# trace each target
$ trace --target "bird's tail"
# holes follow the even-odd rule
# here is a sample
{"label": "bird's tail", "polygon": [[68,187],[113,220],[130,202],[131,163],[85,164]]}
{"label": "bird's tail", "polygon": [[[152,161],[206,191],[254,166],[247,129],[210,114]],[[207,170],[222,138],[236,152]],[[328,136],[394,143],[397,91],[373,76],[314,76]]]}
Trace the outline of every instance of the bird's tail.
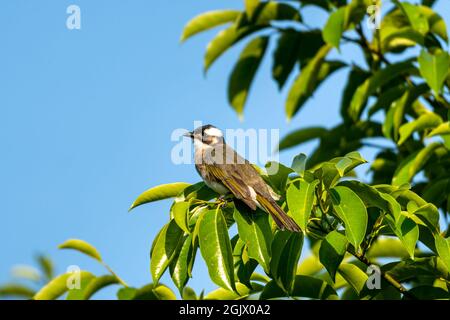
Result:
{"label": "bird's tail", "polygon": [[300,232],[301,230],[300,228],[292,218],[285,213],[273,199],[268,199],[258,194],[257,193],[256,199],[264,211],[270,214],[277,225],[280,229],[285,230],[285,229],[294,232]]}

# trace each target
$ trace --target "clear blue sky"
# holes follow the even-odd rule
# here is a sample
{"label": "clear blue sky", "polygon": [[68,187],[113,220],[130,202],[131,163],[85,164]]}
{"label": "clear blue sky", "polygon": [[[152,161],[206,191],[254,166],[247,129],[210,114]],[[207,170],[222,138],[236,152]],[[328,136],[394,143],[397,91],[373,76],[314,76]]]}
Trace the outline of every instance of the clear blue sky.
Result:
{"label": "clear blue sky", "polygon": [[[179,38],[184,24],[196,14],[213,9],[242,7],[242,0],[193,1],[183,0],[170,1],[54,0],[5,0],[0,2],[0,149],[0,213],[0,283],[10,280],[9,270],[13,264],[32,263],[32,256],[38,252],[48,253],[55,261],[59,273],[64,272],[69,265],[76,264],[97,274],[106,273],[101,266],[75,252],[59,251],[56,246],[68,238],[82,238],[96,246],[113,269],[131,285],[138,286],[151,282],[149,267],[149,249],[156,232],[168,221],[169,201],[144,206],[128,214],[127,209],[136,196],[151,186],[174,181],[195,182],[199,179],[193,167],[188,165],[177,166],[171,163],[170,152],[174,144],[170,139],[171,132],[179,127],[191,128],[194,120],[212,123],[221,128],[280,128],[282,135],[300,126],[317,125],[332,126],[338,122],[338,103],[346,72],[339,72],[329,80],[288,126],[283,113],[285,93],[278,93],[275,83],[270,80],[270,58],[265,60],[249,99],[244,122],[240,123],[226,101],[226,83],[231,67],[240,51],[235,49],[229,52],[213,66],[205,79],[202,72],[202,55],[207,42],[216,31],[208,32],[180,45]],[[208,291],[215,287],[206,275],[206,269],[199,256],[193,277],[189,284],[199,292],[203,288]],[[81,7],[82,29],[70,31],[66,27],[66,7],[75,3]],[[324,14],[315,10],[308,10],[307,20],[313,25],[322,26]],[[315,144],[310,144],[302,148],[281,154],[281,161],[289,164],[293,155],[301,151],[308,153]],[[449,24],[450,11],[446,0],[441,0],[437,8]],[[110,289],[97,297],[111,297],[116,289]],[[343,50],[358,59],[359,53],[350,48]],[[164,277],[163,282],[171,285],[170,278]]]}

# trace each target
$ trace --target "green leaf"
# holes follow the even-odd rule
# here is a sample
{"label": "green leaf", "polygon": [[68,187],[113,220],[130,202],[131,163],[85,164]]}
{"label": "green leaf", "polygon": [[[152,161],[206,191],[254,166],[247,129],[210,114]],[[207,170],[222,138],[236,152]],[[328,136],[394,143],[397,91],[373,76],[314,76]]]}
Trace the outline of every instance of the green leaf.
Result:
{"label": "green leaf", "polygon": [[94,276],[90,272],[82,271],[78,274],[70,273],[66,273],[58,276],[53,279],[37,292],[33,298],[33,299],[38,300],[55,300],[61,296],[69,290],[68,284],[72,284],[72,282],[68,283],[76,278],[74,277],[80,277],[81,282],[83,278],[91,278]]}
{"label": "green leaf", "polygon": [[250,22],[257,25],[263,25],[268,24],[273,21],[302,21],[301,16],[298,10],[292,6],[287,4],[272,1],[268,2],[261,2],[259,6],[255,10]]}
{"label": "green leaf", "polygon": [[121,294],[121,297],[127,300],[176,300],[176,297],[172,290],[170,290],[167,286],[160,284],[157,285],[153,284],[148,284],[136,290],[130,290]]}
{"label": "green leaf", "polygon": [[181,37],[181,41],[184,41],[189,38],[196,34],[200,33],[223,24],[231,22],[236,20],[240,13],[239,11],[235,10],[218,10],[216,11],[211,11],[203,13],[195,17],[188,22],[184,28],[183,33]]}
{"label": "green leaf", "polygon": [[66,300],[84,300],[84,292],[89,283],[94,279],[95,279],[95,276],[91,274],[92,275],[85,276],[80,279],[80,284],[79,288],[77,287],[72,288],[68,290],[68,293],[66,297]]}
{"label": "green leaf", "polygon": [[402,145],[415,131],[422,131],[426,129],[438,127],[442,122],[441,117],[434,113],[430,112],[421,115],[416,119],[401,126],[399,130],[400,136],[398,143],[398,145]]}
{"label": "green leaf", "polygon": [[319,127],[308,127],[306,128],[300,129],[290,133],[283,138],[280,142],[277,149],[281,151],[306,142],[313,139],[322,138],[327,131],[325,128]]}
{"label": "green leaf", "polygon": [[[393,128],[394,136],[394,141],[397,141],[400,127],[404,119],[405,114],[409,109],[414,102],[424,93],[428,92],[429,88],[426,84],[420,84],[422,85],[412,87],[407,89],[403,95],[396,101],[392,102],[391,108],[388,113],[393,109],[392,120],[392,126],[386,129],[386,137],[391,138],[391,131]],[[391,115],[388,116],[391,117]]]}
{"label": "green leaf", "polygon": [[403,3],[396,0],[397,5],[399,6],[406,16],[408,18],[409,22],[413,29],[423,35],[425,35],[429,30],[428,19],[423,13],[419,6],[414,5],[409,3]]}
{"label": "green leaf", "polygon": [[38,255],[37,258],[36,258],[39,265],[40,269],[45,276],[47,280],[51,280],[54,276],[54,268],[52,260],[48,257],[44,255]]}
{"label": "green leaf", "polygon": [[299,179],[297,187],[296,183],[291,183],[287,190],[286,196],[289,209],[290,213],[294,220],[300,227],[302,230],[306,230],[315,197],[315,189],[319,182],[319,180],[315,180],[310,183],[303,179]]}
{"label": "green leaf", "polygon": [[432,204],[430,203],[426,203],[418,208],[414,211],[412,213],[413,215],[418,217],[428,228],[429,230],[435,234],[439,233],[440,231],[439,220],[439,212],[437,208]]}
{"label": "green leaf", "polygon": [[204,72],[206,73],[211,65],[227,50],[233,45],[255,31],[258,31],[268,26],[266,25],[254,25],[246,26],[239,28],[235,25],[233,25],[228,28],[221,31],[211,40],[207,47],[204,58]]}
{"label": "green leaf", "polygon": [[254,212],[242,212],[235,208],[233,216],[236,222],[240,239],[246,243],[248,247],[248,257],[256,260],[264,269],[268,274],[269,270],[271,253],[271,245],[273,236],[267,214],[260,211]]}
{"label": "green leaf", "polygon": [[132,300],[133,298],[136,294],[137,290],[136,288],[129,287],[125,287],[120,289],[119,289],[116,295],[117,295],[118,300]]}
{"label": "green leaf", "polygon": [[244,0],[246,13],[249,18],[253,17],[254,13],[256,10],[256,9],[260,4],[260,0]]}
{"label": "green leaf", "polygon": [[396,258],[405,259],[410,257],[410,256],[402,242],[398,239],[394,238],[380,238],[371,245],[369,250],[367,253],[367,259],[376,258]]}
{"label": "green leaf", "polygon": [[25,286],[18,284],[7,284],[0,286],[0,297],[10,298],[12,297],[29,299],[33,297],[35,294],[34,290],[26,286]]}
{"label": "green leaf", "polygon": [[235,286],[232,249],[226,223],[221,210],[210,210],[205,213],[200,223],[199,231],[200,251],[207,265],[210,277],[212,281],[221,287],[228,290],[234,291],[236,290]]}
{"label": "green leaf", "polygon": [[192,184],[181,182],[176,182],[178,183],[173,183],[160,185],[153,188],[149,189],[138,196],[138,198],[134,201],[129,210],[131,210],[140,205],[147,203],[175,197]]}
{"label": "green leaf", "polygon": [[188,287],[184,287],[182,293],[182,299],[185,300],[197,300],[197,296],[195,292],[192,288]]}
{"label": "green leaf", "polygon": [[298,261],[299,261],[303,244],[303,233],[292,233],[288,231],[278,231],[275,235],[272,244],[272,258],[270,264],[270,270],[272,277],[280,288],[282,288],[286,293],[290,293],[293,289]]}
{"label": "green leaf", "polygon": [[240,283],[236,283],[236,292],[224,289],[225,288],[219,288],[209,293],[205,296],[205,300],[240,300],[246,298],[253,293],[261,291],[262,287],[260,284],[252,283],[253,288],[252,289]]}
{"label": "green leaf", "polygon": [[339,217],[344,223],[346,236],[350,243],[357,249],[358,249],[365,236],[368,220],[367,212],[363,202],[351,189],[343,186],[336,186],[330,190],[330,194],[333,206],[333,208]]}
{"label": "green leaf", "polygon": [[398,221],[396,221],[390,216],[385,217],[392,230],[397,236],[401,241],[408,254],[411,259],[414,259],[416,244],[419,239],[419,228],[417,224],[411,219],[403,215],[398,216]]}
{"label": "green leaf", "polygon": [[275,161],[269,161],[265,166],[271,184],[279,194],[283,194],[286,188],[286,183],[288,179],[289,174],[293,173],[293,170],[291,168],[287,167],[282,164]]}
{"label": "green leaf", "polygon": [[335,280],[335,276],[338,269],[343,259],[347,249],[348,239],[343,235],[336,230],[329,233],[324,239],[321,243],[319,254],[320,262],[324,265],[331,277],[334,282]]}
{"label": "green leaf", "polygon": [[330,45],[339,49],[339,46],[342,35],[345,30],[346,26],[344,24],[345,16],[347,7],[341,7],[330,15],[327,21],[323,30],[323,38],[326,43],[330,44]]}
{"label": "green leaf", "polygon": [[184,237],[181,248],[179,253],[172,261],[170,265],[170,273],[174,283],[181,293],[188,280],[190,276],[194,261],[196,248],[193,248],[192,239],[192,235]]}
{"label": "green leaf", "polygon": [[251,281],[252,275],[254,275],[254,271],[258,264],[256,260],[249,258],[248,249],[248,245],[244,241],[239,238],[239,235],[236,236],[237,240],[233,250],[233,260],[235,272],[235,275],[239,282],[248,286],[251,287]]}
{"label": "green leaf", "polygon": [[366,104],[369,97],[376,92],[377,89],[383,86],[393,79],[403,74],[414,73],[416,69],[410,61],[406,61],[393,64],[386,67],[377,71],[360,86],[359,86],[354,95],[351,102],[349,110],[349,114],[354,121],[358,120]]}
{"label": "green leaf", "polygon": [[180,201],[182,202],[174,202],[174,203],[171,209],[172,216],[177,224],[184,232],[189,233],[190,233],[190,230],[188,224],[188,212],[190,207],[190,203],[188,202]]}
{"label": "green leaf", "polygon": [[445,239],[443,236],[439,235],[435,235],[435,243],[436,249],[439,255],[439,256],[445,264],[450,272],[450,238]]}
{"label": "green leaf", "polygon": [[450,57],[448,53],[444,51],[437,51],[433,54],[429,53],[423,49],[418,59],[420,73],[427,83],[432,88],[436,95],[439,95],[444,82],[449,74],[450,62]]}
{"label": "green leaf", "polygon": [[438,135],[450,135],[450,122],[446,122],[441,124],[432,130],[427,136],[428,137],[432,137]]}
{"label": "green leaf", "polygon": [[83,299],[86,300],[90,299],[95,293],[108,286],[120,283],[116,276],[110,275],[103,275],[105,276],[96,277],[90,281],[89,282],[85,288],[83,294]]}
{"label": "green leaf", "polygon": [[286,102],[286,107],[285,107],[287,118],[290,119],[294,116],[306,100],[314,91],[317,87],[319,82],[325,78],[326,78],[329,72],[325,72],[321,70],[326,56],[331,48],[329,45],[325,45],[319,50],[315,56],[304,68],[294,82],[289,92]]}
{"label": "green leaf", "polygon": [[260,300],[264,300],[287,297],[287,296],[294,297],[301,297],[314,299],[331,300],[337,300],[338,296],[335,290],[329,284],[322,280],[310,276],[300,275],[296,275],[294,283],[292,293],[288,295],[279,287],[275,281],[269,282],[264,288],[263,292],[261,293]]}
{"label": "green leaf", "polygon": [[70,249],[78,251],[87,255],[91,257],[100,262],[102,262],[102,259],[100,254],[96,248],[87,242],[82,240],[76,239],[70,239],[65,241],[65,242],[58,246],[59,249]]}
{"label": "green leaf", "polygon": [[275,51],[273,57],[272,76],[277,83],[280,90],[284,85],[298,60],[298,57],[301,46],[301,41],[303,37],[303,33],[298,32],[294,30],[289,30],[282,32],[278,39]]}
{"label": "green leaf", "polygon": [[432,9],[425,6],[418,6],[421,11],[421,12],[428,20],[429,27],[431,32],[437,35],[445,41],[448,42],[448,37],[446,24],[443,18],[433,10]]}
{"label": "green leaf", "polygon": [[348,120],[349,116],[348,112],[353,97],[358,87],[362,85],[364,82],[371,74],[354,65],[349,73],[345,88],[343,93],[340,108],[340,113],[344,120]]}
{"label": "green leaf", "polygon": [[435,142],[430,144],[424,148],[413,153],[403,160],[400,164],[395,172],[391,183],[395,186],[400,186],[411,181],[416,174],[421,170],[433,154],[435,150],[443,144]]}
{"label": "green leaf", "polygon": [[342,263],[339,267],[338,271],[339,273],[355,291],[359,294],[362,292],[366,285],[369,276],[356,266],[357,265],[346,263]]}
{"label": "green leaf", "polygon": [[299,176],[303,177],[305,171],[306,165],[306,161],[307,157],[305,154],[301,153],[294,157],[291,167],[293,170],[299,174]]}
{"label": "green leaf", "polygon": [[264,35],[263,37],[258,37],[249,42],[242,52],[233,70],[229,79],[228,90],[228,100],[238,115],[242,115],[243,111],[251,85],[261,62],[263,58],[270,38]]}
{"label": "green leaf", "polygon": [[[449,300],[450,296],[449,292],[441,288],[433,286],[423,285],[422,286],[418,286],[413,288],[409,290],[409,293],[415,297],[416,299],[423,300]],[[404,297],[403,299],[405,300],[408,298]]]}
{"label": "green leaf", "polygon": [[154,282],[157,283],[166,270],[172,260],[176,256],[177,250],[183,240],[183,231],[178,226],[174,220],[172,220],[167,224],[165,225],[159,234],[154,240],[154,244],[150,253],[150,268],[152,276]]}

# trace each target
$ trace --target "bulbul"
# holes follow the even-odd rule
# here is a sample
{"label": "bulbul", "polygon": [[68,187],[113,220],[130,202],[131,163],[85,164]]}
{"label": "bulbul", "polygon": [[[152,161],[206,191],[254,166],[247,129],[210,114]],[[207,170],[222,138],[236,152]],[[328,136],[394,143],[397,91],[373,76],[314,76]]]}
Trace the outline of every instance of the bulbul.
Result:
{"label": "bulbul", "polygon": [[270,214],[277,225],[282,230],[286,229],[295,232],[300,232],[301,230],[294,220],[285,213],[275,201],[280,198],[262,178],[254,167],[234,150],[225,143],[222,131],[211,125],[205,125],[185,134],[193,140],[195,152],[194,156],[196,169],[204,181],[206,185],[221,195],[225,195],[231,192],[235,197],[243,202],[252,210],[256,210],[257,207]]}

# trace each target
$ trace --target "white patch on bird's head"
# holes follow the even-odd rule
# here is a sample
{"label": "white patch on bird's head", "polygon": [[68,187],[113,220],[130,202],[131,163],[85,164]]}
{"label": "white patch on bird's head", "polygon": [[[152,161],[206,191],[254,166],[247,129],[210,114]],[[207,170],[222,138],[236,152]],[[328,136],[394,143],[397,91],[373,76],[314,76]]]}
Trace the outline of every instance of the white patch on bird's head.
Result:
{"label": "white patch on bird's head", "polygon": [[223,137],[223,133],[220,129],[213,127],[211,127],[206,129],[205,128],[204,132],[206,135],[216,137]]}

